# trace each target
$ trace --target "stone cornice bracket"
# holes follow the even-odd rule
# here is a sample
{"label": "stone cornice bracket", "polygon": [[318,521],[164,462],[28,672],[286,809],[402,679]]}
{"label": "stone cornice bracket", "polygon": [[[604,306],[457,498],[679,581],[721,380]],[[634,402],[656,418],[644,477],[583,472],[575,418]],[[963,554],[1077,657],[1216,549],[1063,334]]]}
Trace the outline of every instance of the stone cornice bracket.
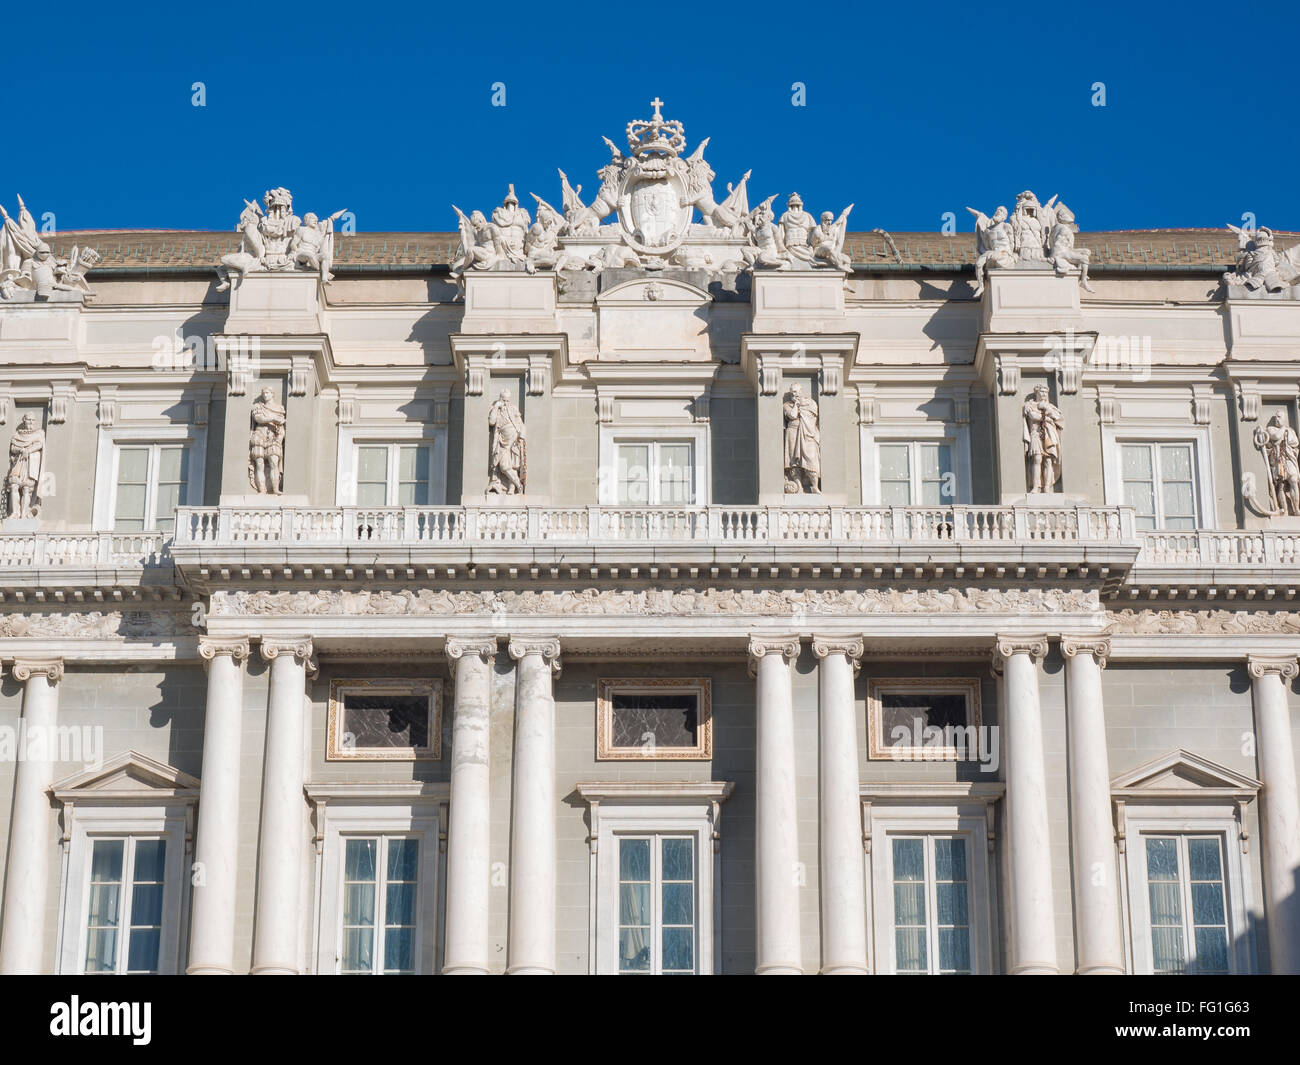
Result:
{"label": "stone cornice bracket", "polygon": [[755,359],[757,382],[760,394],[768,396],[777,394],[781,384],[781,370],[779,364],[775,358],[766,358],[759,354]]}
{"label": "stone cornice bracket", "polygon": [[780,654],[786,664],[798,657],[801,643],[796,636],[765,637],[759,636],[751,636],[748,647],[748,670],[751,677],[756,676],[757,672],[758,660],[770,654]]}
{"label": "stone cornice bracket", "polygon": [[64,662],[62,658],[19,658],[14,660],[12,668],[14,680],[25,682],[34,674],[43,674],[51,684],[56,684],[64,677]]}
{"label": "stone cornice bracket", "polygon": [[237,665],[247,660],[250,654],[250,644],[247,637],[221,637],[203,636],[199,638],[198,647],[199,653],[206,663],[210,662],[219,655],[230,655]]}
{"label": "stone cornice bracket", "polygon": [[1060,642],[1061,653],[1067,658],[1072,658],[1080,654],[1090,654],[1095,658],[1099,668],[1105,669],[1110,652],[1110,639],[1106,637],[1080,636],[1072,636],[1062,635]]}
{"label": "stone cornice bracket", "polygon": [[1020,368],[1018,364],[999,355],[995,364],[999,395],[1014,395],[1019,392],[1020,384]]}
{"label": "stone cornice bracket", "polygon": [[487,357],[482,355],[466,357],[464,366],[465,382],[464,388],[466,396],[478,396],[483,394],[485,385]]}
{"label": "stone cornice bracket", "polygon": [[1045,657],[1048,650],[1048,638],[1045,634],[1033,636],[997,636],[993,653],[993,668],[995,673],[1000,673],[1005,660],[1016,654],[1027,654],[1035,660]]}
{"label": "stone cornice bracket", "polygon": [[530,354],[528,358],[528,364],[525,374],[526,391],[529,396],[540,396],[545,394],[547,390],[550,365],[550,357],[545,354]]}
{"label": "stone cornice bracket", "polygon": [[465,637],[448,637],[445,644],[445,654],[453,678],[457,667],[464,656],[479,656],[487,665],[492,662],[498,651],[498,642],[496,636],[485,635]]}
{"label": "stone cornice bracket", "polygon": [[834,654],[844,654],[852,666],[854,677],[859,674],[861,666],[861,658],[864,652],[864,641],[860,638],[851,638],[820,636],[814,635],[812,639],[812,651],[819,660]]}
{"label": "stone cornice bracket", "polygon": [[314,656],[313,640],[309,637],[284,639],[261,639],[260,644],[260,653],[264,660],[271,662],[282,653],[291,655],[302,662],[307,673],[313,677],[318,673],[318,666]]}
{"label": "stone cornice bracket", "polygon": [[518,661],[531,654],[540,655],[545,663],[550,667],[552,674],[557,676],[561,673],[560,644],[558,637],[536,639],[522,638],[511,638],[508,645],[508,652],[513,660]]}
{"label": "stone cornice bracket", "polygon": [[[1294,679],[1300,671],[1296,656],[1274,656],[1250,654],[1247,661],[1249,673],[1254,678],[1259,679],[1271,674],[1277,674],[1285,682]],[[15,663],[15,676],[17,676],[17,663]]]}

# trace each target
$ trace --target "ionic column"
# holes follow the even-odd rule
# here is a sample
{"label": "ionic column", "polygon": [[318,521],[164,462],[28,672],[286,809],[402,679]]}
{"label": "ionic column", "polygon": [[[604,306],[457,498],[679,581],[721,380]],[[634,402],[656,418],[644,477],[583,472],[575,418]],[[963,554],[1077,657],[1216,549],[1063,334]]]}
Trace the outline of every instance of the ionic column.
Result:
{"label": "ionic column", "polygon": [[1110,781],[1101,681],[1110,646],[1108,638],[1066,637],[1061,638],[1061,650],[1066,662],[1069,801],[1073,873],[1073,894],[1078,974],[1124,974],[1121,906],[1111,806]]}
{"label": "ionic column", "polygon": [[37,974],[42,968],[50,869],[49,855],[54,843],[49,795],[57,753],[58,685],[65,671],[61,658],[39,659],[17,659],[13,665],[13,678],[25,683],[18,753],[22,753],[15,766],[14,793],[4,887],[3,923],[0,927],[0,974]]}
{"label": "ionic column", "polygon": [[855,709],[854,679],[859,669],[864,644],[861,639],[841,639],[813,636],[812,649],[819,660],[820,826],[820,898],[822,933],[822,974],[861,974],[867,972],[866,911],[859,761]]}
{"label": "ionic column", "polygon": [[489,965],[490,817],[489,713],[491,669],[497,650],[497,638],[487,636],[462,639],[448,637],[445,654],[454,678],[454,690],[447,859],[446,937],[444,974],[487,974]]}
{"label": "ionic column", "polygon": [[303,746],[307,672],[315,673],[311,638],[292,639],[263,639],[260,654],[271,663],[255,908],[255,937],[251,971],[255,974],[293,974],[299,972],[300,899],[304,827],[303,823],[304,789]]}
{"label": "ionic column", "polygon": [[794,636],[777,638],[752,637],[749,644],[749,673],[756,678],[757,699],[756,778],[756,973],[761,974],[798,974],[802,972],[800,925],[795,755],[790,664],[799,654],[799,640]]}
{"label": "ionic column", "polygon": [[1261,847],[1267,927],[1272,973],[1277,974],[1300,974],[1300,799],[1287,695],[1287,683],[1297,675],[1296,657],[1252,655],[1247,660],[1252,681],[1259,775],[1263,785],[1260,798]]}
{"label": "ionic column", "polygon": [[217,638],[204,636],[199,640],[199,652],[208,667],[208,675],[200,795],[195,846],[195,864],[201,876],[193,891],[191,941],[187,974],[233,974],[236,912],[240,763],[244,663],[250,654],[248,638]]}
{"label": "ionic column", "polygon": [[555,926],[556,870],[554,711],[552,677],[560,671],[560,646],[557,638],[510,640],[509,653],[517,663],[516,695],[517,699],[512,821],[508,971],[512,974],[554,974],[556,966]]}
{"label": "ionic column", "polygon": [[1048,810],[1036,660],[1047,654],[1046,636],[1028,637],[998,637],[994,662],[1001,661],[1004,675],[1003,724],[1006,737],[1006,778],[1007,846],[1011,919],[1010,971],[1014,974],[1058,973],[1054,919]]}

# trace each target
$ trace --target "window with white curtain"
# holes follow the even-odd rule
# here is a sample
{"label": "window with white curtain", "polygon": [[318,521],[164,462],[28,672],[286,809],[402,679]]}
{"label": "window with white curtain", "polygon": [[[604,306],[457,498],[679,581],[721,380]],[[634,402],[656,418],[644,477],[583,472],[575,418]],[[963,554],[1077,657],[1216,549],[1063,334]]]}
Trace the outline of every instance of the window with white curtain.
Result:
{"label": "window with white curtain", "polygon": [[430,475],[432,460],[432,448],[426,444],[412,443],[376,443],[359,443],[356,448],[356,505],[364,507],[404,506],[423,506],[430,504]]}
{"label": "window with white curtain", "polygon": [[417,959],[417,900],[419,895],[420,839],[404,836],[379,835],[344,838],[339,972],[346,974],[415,974]]}
{"label": "window with white curtain", "polygon": [[1135,509],[1137,529],[1193,530],[1198,527],[1197,480],[1195,445],[1192,441],[1122,442],[1120,456],[1123,484],[1123,501]]}
{"label": "window with white curtain", "polygon": [[971,972],[970,881],[967,837],[958,835],[891,836],[889,854],[892,887],[893,971],[899,974],[967,974]]}
{"label": "window with white curtain", "polygon": [[698,938],[695,839],[688,836],[650,835],[618,836],[619,892],[618,906],[619,920],[618,952],[620,973],[680,975],[698,973]]}
{"label": "window with white curtain", "polygon": [[113,529],[118,532],[173,531],[176,507],[187,504],[189,446],[181,443],[134,443],[120,445],[116,448],[113,505]]}
{"label": "window with white curtain", "polygon": [[948,440],[932,440],[882,442],[878,444],[878,467],[881,506],[907,505],[946,506],[956,502],[953,486],[953,446]]}
{"label": "window with white curtain", "polygon": [[623,505],[693,505],[696,501],[695,443],[691,440],[639,440],[635,441],[619,441],[616,445],[616,502]]}
{"label": "window with white curtain", "polygon": [[1152,834],[1143,836],[1152,966],[1156,974],[1209,973],[1230,973],[1229,933],[1223,837],[1217,834]]}
{"label": "window with white curtain", "polygon": [[92,839],[84,930],[83,970],[86,974],[159,973],[166,883],[167,839],[161,837],[125,836]]}

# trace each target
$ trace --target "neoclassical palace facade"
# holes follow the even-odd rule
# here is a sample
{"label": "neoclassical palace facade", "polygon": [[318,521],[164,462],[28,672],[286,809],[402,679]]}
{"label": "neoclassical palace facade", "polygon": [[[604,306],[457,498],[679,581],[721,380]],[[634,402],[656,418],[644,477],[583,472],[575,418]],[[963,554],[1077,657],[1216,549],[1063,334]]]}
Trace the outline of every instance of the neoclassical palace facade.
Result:
{"label": "neoclassical palace facade", "polygon": [[298,215],[285,188],[249,200],[234,232],[42,233],[25,206],[6,220],[0,245],[0,456],[5,460],[0,562],[0,971],[8,973],[1275,973],[1300,971],[1300,802],[1297,785],[1300,546],[1300,291],[1293,233],[1169,230],[1079,234],[1069,207],[1024,192],[962,234],[889,234],[786,193],[759,201],[743,179],[717,201],[708,163],[658,104],[603,156],[591,203],[563,175],[559,208],[532,196],[457,215],[457,234],[356,234],[346,212]]}

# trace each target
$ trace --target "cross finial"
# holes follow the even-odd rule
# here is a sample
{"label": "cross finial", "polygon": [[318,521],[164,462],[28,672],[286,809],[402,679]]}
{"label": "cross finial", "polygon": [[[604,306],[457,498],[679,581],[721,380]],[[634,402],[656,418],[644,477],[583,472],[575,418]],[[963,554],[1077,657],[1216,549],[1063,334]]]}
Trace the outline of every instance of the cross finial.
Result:
{"label": "cross finial", "polygon": [[657,121],[662,121],[662,117],[660,109],[664,102],[656,96],[651,102],[655,112],[653,117]]}

